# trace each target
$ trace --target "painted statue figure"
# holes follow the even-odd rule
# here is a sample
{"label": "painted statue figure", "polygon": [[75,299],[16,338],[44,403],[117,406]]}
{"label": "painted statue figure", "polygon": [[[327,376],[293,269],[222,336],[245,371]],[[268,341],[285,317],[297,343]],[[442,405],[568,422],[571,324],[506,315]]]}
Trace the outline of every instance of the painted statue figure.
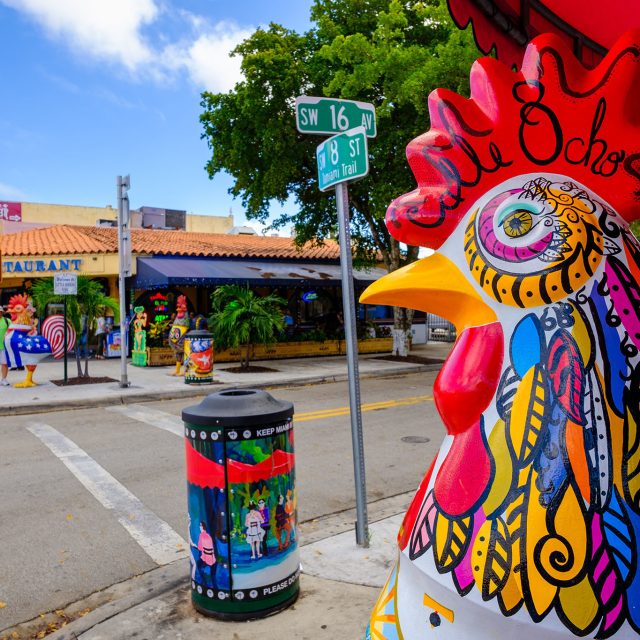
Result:
{"label": "painted statue figure", "polygon": [[34,317],[35,310],[27,294],[16,294],[11,297],[6,309],[11,314],[11,323],[5,335],[5,348],[9,367],[26,367],[27,373],[25,380],[14,385],[16,387],[29,387],[36,386],[33,377],[38,362],[51,353],[52,349],[47,339],[37,333],[37,321]]}
{"label": "painted statue figure", "polygon": [[169,337],[169,344],[173,350],[175,355],[176,365],[175,371],[173,375],[177,376],[181,375],[181,370],[184,357],[184,341],[185,335],[189,329],[190,323],[190,319],[187,313],[187,308],[186,297],[180,294],[177,299],[176,312],[176,316],[171,326]]}
{"label": "painted statue figure", "polygon": [[428,98],[432,129],[409,144],[407,154],[419,188],[393,201],[387,213],[387,227],[400,242],[434,248],[434,254],[376,281],[362,296],[362,302],[406,306],[445,316],[456,325],[459,337],[434,384],[434,400],[448,432],[406,515],[398,537],[399,559],[372,614],[367,637],[378,639],[564,639],[574,637],[640,639],[640,246],[627,224],[640,217],[640,31],[627,33],[594,71],[586,71],[556,37],[540,36],[528,47],[521,71],[515,72],[493,59],[481,59],[471,70],[471,100],[439,89]]}
{"label": "painted statue figure", "polygon": [[148,358],[147,356],[146,337],[147,314],[144,306],[135,306],[134,311],[135,315],[132,322],[133,328],[132,364],[139,366],[146,366]]}

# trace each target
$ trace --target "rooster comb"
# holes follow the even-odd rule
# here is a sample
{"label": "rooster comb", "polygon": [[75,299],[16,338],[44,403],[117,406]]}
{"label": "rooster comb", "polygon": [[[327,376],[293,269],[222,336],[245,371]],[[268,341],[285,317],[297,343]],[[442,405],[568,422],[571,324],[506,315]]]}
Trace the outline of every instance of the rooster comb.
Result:
{"label": "rooster comb", "polygon": [[418,184],[417,189],[394,200],[387,211],[387,225],[393,237],[408,244],[438,248],[452,232],[472,205],[491,188],[513,176],[541,172],[566,175],[601,196],[629,223],[640,216],[640,33],[639,29],[624,34],[595,69],[585,69],[559,37],[549,34],[535,38],[527,48],[520,72],[514,72],[496,59],[484,58],[473,64],[470,76],[471,98],[467,99],[448,90],[438,89],[429,95],[430,130],[412,141],[407,148],[407,157]]}
{"label": "rooster comb", "polygon": [[15,294],[10,297],[7,307],[8,311],[16,306],[20,305],[26,308],[30,307],[30,300],[28,294]]}

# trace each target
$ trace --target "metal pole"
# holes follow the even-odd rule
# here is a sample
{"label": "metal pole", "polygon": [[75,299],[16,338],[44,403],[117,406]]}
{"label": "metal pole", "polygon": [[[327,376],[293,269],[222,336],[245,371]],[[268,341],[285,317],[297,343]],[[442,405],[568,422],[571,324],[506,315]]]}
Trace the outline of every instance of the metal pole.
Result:
{"label": "metal pole", "polygon": [[127,314],[126,311],[125,288],[126,287],[125,276],[124,235],[126,226],[128,231],[128,206],[125,208],[126,189],[128,189],[129,183],[128,177],[117,176],[118,228],[119,275],[119,295],[120,317],[121,353],[121,370],[120,387],[128,387],[129,383],[127,373],[127,335],[128,329],[126,321]]}
{"label": "metal pole", "polygon": [[68,378],[68,364],[67,360],[68,340],[67,315],[67,297],[65,294],[64,299],[64,319],[63,338],[64,360],[64,379],[63,384],[67,386]]}
{"label": "metal pole", "polygon": [[369,547],[369,541],[364,452],[361,412],[356,316],[349,221],[349,203],[347,183],[338,183],[336,187],[336,198],[339,228],[343,311],[347,356],[350,409],[356,497],[356,541],[359,546]]}

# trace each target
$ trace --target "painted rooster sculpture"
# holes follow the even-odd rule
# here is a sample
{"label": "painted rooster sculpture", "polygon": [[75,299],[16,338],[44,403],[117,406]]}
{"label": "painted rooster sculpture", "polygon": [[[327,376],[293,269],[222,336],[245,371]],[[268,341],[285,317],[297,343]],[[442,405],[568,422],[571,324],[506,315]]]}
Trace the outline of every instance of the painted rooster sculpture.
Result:
{"label": "painted rooster sculpture", "polygon": [[481,59],[471,70],[471,100],[440,89],[428,98],[432,129],[409,144],[407,154],[419,188],[393,201],[387,213],[387,228],[400,241],[434,248],[434,254],[376,281],[360,298],[365,303],[397,304],[448,316],[460,336],[434,384],[434,399],[448,432],[406,515],[398,537],[399,559],[371,616],[368,639],[562,639],[574,637],[637,639],[640,635],[640,247],[627,224],[640,217],[640,32],[630,32],[619,41],[597,68],[588,72],[554,36],[541,36],[528,47],[521,70],[515,73],[494,59]]}
{"label": "painted rooster sculpture", "polygon": [[51,353],[51,345],[45,337],[37,334],[36,325],[33,317],[35,310],[26,294],[19,294],[11,297],[6,308],[11,316],[11,323],[5,335],[5,346],[9,367],[16,367],[26,366],[27,375],[24,381],[13,385],[17,387],[29,387],[36,386],[33,377],[38,362]]}
{"label": "painted rooster sculpture", "polygon": [[177,299],[176,310],[176,316],[171,326],[169,334],[169,346],[173,349],[175,357],[176,365],[175,372],[171,375],[178,376],[183,375],[181,370],[184,358],[184,348],[185,336],[189,329],[190,323],[190,319],[187,313],[187,304],[185,295],[179,295]]}

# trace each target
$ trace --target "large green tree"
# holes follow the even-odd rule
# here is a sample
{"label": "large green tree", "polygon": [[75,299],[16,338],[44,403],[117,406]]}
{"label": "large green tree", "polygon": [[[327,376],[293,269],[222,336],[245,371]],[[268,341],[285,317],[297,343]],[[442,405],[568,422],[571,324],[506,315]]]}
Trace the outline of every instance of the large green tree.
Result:
{"label": "large green tree", "polygon": [[[283,203],[292,196],[297,204],[296,214],[283,214],[272,224],[276,228],[293,225],[298,243],[335,236],[337,223],[334,194],[318,191],[315,149],[322,138],[297,133],[295,125],[294,98],[300,95],[326,96],[372,102],[376,107],[378,137],[369,143],[370,176],[350,186],[351,230],[357,262],[371,261],[379,255],[390,272],[417,257],[417,247],[403,249],[389,234],[383,218],[390,200],[416,187],[404,155],[407,142],[429,128],[427,96],[434,88],[445,87],[467,95],[469,70],[478,53],[470,33],[459,31],[448,16],[445,0],[402,2],[398,0],[315,0],[311,10],[312,28],[302,35],[276,24],[258,30],[236,48],[235,55],[241,57],[244,77],[230,93],[203,93],[201,123],[213,156],[205,166],[211,178],[221,171],[229,172],[234,181],[229,193],[240,198],[249,219],[268,220],[274,200]],[[396,327],[408,328],[411,318],[396,316]]]}

